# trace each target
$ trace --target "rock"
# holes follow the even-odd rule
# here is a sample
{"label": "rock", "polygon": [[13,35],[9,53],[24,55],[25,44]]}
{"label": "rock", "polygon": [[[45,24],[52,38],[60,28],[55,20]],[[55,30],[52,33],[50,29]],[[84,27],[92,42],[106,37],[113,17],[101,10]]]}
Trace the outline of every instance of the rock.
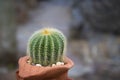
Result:
{"label": "rock", "polygon": [[41,66],[41,64],[36,64],[36,66]]}

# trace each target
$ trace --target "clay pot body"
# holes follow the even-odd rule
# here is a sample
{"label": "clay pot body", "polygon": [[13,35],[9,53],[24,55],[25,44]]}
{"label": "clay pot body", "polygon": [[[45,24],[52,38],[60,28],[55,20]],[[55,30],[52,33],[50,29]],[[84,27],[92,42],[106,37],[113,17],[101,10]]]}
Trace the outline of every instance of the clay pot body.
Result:
{"label": "clay pot body", "polygon": [[30,58],[27,56],[20,58],[18,64],[19,64],[19,68],[17,72],[16,73],[17,80],[71,80],[69,79],[68,78],[67,74],[69,69],[73,66],[73,62],[68,58],[66,56],[65,61],[65,65],[56,66],[52,67],[49,66],[45,67],[34,66],[30,64],[27,63],[27,60]]}

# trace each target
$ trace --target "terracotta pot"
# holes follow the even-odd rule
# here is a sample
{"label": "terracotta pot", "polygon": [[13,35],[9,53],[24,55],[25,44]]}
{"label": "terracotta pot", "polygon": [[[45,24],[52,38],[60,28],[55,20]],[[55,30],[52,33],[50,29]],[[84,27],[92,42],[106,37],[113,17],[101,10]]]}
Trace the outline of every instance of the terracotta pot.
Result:
{"label": "terracotta pot", "polygon": [[29,58],[30,57],[26,56],[19,59],[19,68],[17,72],[16,73],[17,80],[71,80],[69,79],[68,78],[67,74],[69,69],[74,65],[73,63],[69,58],[65,57],[65,65],[51,67],[47,66],[48,67],[40,67],[31,65],[27,63],[27,61]]}

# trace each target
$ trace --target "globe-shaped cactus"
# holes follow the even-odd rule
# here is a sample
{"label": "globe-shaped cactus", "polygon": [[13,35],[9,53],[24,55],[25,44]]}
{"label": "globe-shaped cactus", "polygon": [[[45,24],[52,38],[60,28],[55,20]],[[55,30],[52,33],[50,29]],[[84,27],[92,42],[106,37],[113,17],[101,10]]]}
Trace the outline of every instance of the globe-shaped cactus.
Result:
{"label": "globe-shaped cactus", "polygon": [[30,57],[30,62],[34,64],[41,64],[43,66],[49,66],[53,64],[56,64],[58,62],[64,62],[64,54],[66,43],[66,38],[64,36],[59,30],[51,28],[46,28],[42,29],[34,33],[29,40],[28,45],[28,53]]}

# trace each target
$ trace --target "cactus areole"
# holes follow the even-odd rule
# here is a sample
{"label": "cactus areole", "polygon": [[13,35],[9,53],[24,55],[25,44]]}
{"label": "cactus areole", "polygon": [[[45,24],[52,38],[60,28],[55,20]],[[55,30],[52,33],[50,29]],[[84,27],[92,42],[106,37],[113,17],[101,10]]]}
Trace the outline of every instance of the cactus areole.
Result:
{"label": "cactus areole", "polygon": [[62,32],[59,31],[59,30],[51,28],[44,28],[40,30],[35,32],[30,38],[28,42],[28,47],[27,52],[30,57],[30,60],[29,60],[31,64],[41,64],[43,66],[51,66],[52,64],[56,64],[58,62],[64,62],[64,55],[66,44],[66,39]]}

